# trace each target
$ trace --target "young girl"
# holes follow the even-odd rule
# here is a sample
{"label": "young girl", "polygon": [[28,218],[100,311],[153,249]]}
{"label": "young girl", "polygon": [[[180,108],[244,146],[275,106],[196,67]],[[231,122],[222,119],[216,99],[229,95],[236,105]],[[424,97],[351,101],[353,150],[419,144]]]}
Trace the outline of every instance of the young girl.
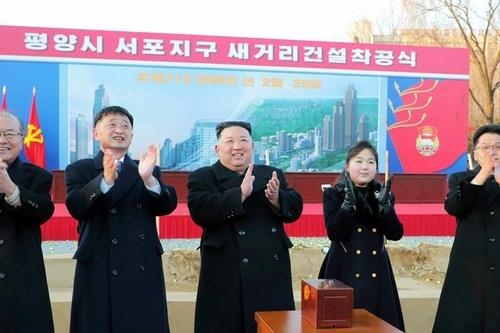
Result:
{"label": "young girl", "polygon": [[394,209],[394,197],[390,191],[390,179],[385,187],[375,179],[378,173],[378,155],[374,147],[367,141],[359,141],[348,150],[344,170],[331,188],[327,188],[323,193],[323,208],[326,228],[331,244],[321,269],[319,278],[340,280],[354,289],[354,307],[366,309],[404,332],[404,322],[399,298],[390,260],[385,245],[385,239],[398,240],[403,237],[403,225],[399,220]]}

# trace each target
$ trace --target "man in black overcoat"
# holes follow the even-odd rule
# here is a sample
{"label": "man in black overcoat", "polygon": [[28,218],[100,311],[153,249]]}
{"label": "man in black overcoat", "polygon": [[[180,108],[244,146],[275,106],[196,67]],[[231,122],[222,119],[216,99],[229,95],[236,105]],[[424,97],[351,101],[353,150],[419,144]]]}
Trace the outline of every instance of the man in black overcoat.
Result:
{"label": "man in black overcoat", "polygon": [[475,168],[450,175],[448,182],[449,189],[444,206],[445,210],[456,219],[457,224],[454,241],[433,327],[433,333],[495,333],[500,332],[500,144],[500,125],[489,124],[478,128],[472,138],[473,148],[473,158],[477,164]]}
{"label": "man in black overcoat", "polygon": [[201,266],[195,312],[195,333],[256,333],[254,315],[255,311],[276,310],[294,310],[294,305],[289,250],[292,244],[284,229],[284,224],[298,220],[303,208],[302,198],[295,190],[288,186],[282,171],[276,168],[264,165],[253,165],[253,144],[250,124],[237,121],[222,122],[216,127],[217,143],[215,148],[219,160],[211,166],[203,167],[191,173],[188,178],[188,207],[193,221],[203,229],[200,246],[201,256]]}
{"label": "man in black overcoat", "polygon": [[45,333],[54,333],[54,327],[41,245],[41,225],[50,219],[54,211],[54,205],[51,199],[50,192],[52,184],[52,174],[46,170],[33,164],[23,162],[18,158],[23,146],[23,127],[18,118],[8,112],[0,112],[0,332]]}
{"label": "man in black overcoat", "polygon": [[65,176],[67,194],[66,205],[71,215],[78,220],[78,247],[74,257],[77,261],[74,282],[70,328],[70,333],[169,333],[164,276],[161,257],[163,253],[156,226],[156,216],[169,214],[176,208],[177,198],[174,188],[163,183],[160,168],[156,166],[157,150],[153,144],[138,160],[132,160],[127,154],[132,138],[133,118],[127,110],[118,106],[108,106],[96,115],[94,122],[94,138],[100,142],[100,152],[93,158],[79,160],[67,166]]}

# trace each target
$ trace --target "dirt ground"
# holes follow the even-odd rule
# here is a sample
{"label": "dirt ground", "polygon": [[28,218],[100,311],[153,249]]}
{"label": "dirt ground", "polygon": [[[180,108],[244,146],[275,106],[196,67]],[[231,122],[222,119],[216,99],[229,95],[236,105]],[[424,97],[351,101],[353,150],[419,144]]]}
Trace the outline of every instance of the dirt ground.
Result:
{"label": "dirt ground", "polygon": [[[396,279],[401,278],[413,280],[420,285],[424,284],[430,287],[440,286],[443,282],[448,262],[450,250],[449,246],[434,245],[422,243],[417,246],[410,247],[395,245],[388,245],[388,250]],[[165,269],[167,289],[173,291],[196,291],[198,280],[198,274],[200,266],[200,260],[198,251],[192,250],[172,250],[165,253]],[[323,259],[325,255],[320,247],[309,247],[298,244],[291,249],[292,272],[294,289],[299,291],[301,279],[309,279],[316,278]]]}

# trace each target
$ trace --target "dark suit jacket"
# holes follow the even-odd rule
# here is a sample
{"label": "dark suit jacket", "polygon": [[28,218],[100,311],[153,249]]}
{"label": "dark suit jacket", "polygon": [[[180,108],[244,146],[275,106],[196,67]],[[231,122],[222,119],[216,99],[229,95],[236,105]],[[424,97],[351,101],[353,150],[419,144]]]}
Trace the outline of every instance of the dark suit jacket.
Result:
{"label": "dark suit jacket", "polygon": [[22,162],[18,158],[8,167],[8,173],[14,183],[18,184],[22,204],[18,207],[11,207],[5,200],[5,194],[0,194],[0,332],[31,332],[50,333],[54,331],[51,308],[41,245],[41,234],[40,225],[49,220],[54,211],[54,205],[50,196],[50,191],[52,184],[52,174],[47,171],[32,164]]}
{"label": "dark suit jacket", "polygon": [[433,330],[434,333],[480,333],[489,333],[500,332],[500,188],[492,176],[482,187],[470,183],[480,169],[472,171],[461,172],[450,175],[448,182],[449,190],[444,207],[449,214],[456,217],[457,226],[447,271],[439,302]]}
{"label": "dark suit jacket", "polygon": [[176,208],[177,200],[175,189],[162,183],[160,167],[155,168],[154,175],[160,183],[161,193],[157,194],[147,189],[139,175],[137,163],[126,156],[119,176],[111,190],[104,195],[101,191],[99,185],[102,179],[102,160],[103,156],[102,151],[92,159],[79,160],[67,166],[65,176],[67,194],[66,205],[71,215],[78,220],[78,230],[79,234],[78,247],[74,257],[77,261],[74,284],[71,319],[71,333],[104,332],[131,332],[164,333],[169,331],[167,315],[165,287],[161,256],[163,251],[157,232],[155,216],[171,213]]}
{"label": "dark suit jacket", "polygon": [[[252,194],[242,204],[240,184],[243,178],[218,162],[211,166],[199,169],[191,173],[188,178],[188,205],[191,216],[195,223],[203,228],[203,234],[201,240],[201,267],[195,315],[195,331],[199,333],[222,332],[232,332],[245,333],[256,332],[253,312],[261,310],[290,310],[294,308],[289,251],[292,244],[285,232],[283,224],[297,220],[302,212],[303,205],[301,196],[288,185],[281,170],[267,166],[255,165],[253,171],[255,177]],[[265,197],[264,191],[273,171],[277,171],[280,182],[280,210],[275,209]]]}

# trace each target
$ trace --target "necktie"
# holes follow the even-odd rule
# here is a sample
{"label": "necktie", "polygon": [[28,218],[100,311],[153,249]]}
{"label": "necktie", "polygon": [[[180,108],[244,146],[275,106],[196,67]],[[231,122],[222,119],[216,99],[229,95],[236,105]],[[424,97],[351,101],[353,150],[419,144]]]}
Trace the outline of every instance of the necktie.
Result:
{"label": "necktie", "polygon": [[120,173],[122,168],[122,161],[117,160],[116,163],[117,163],[117,167],[116,169],[118,173]]}

